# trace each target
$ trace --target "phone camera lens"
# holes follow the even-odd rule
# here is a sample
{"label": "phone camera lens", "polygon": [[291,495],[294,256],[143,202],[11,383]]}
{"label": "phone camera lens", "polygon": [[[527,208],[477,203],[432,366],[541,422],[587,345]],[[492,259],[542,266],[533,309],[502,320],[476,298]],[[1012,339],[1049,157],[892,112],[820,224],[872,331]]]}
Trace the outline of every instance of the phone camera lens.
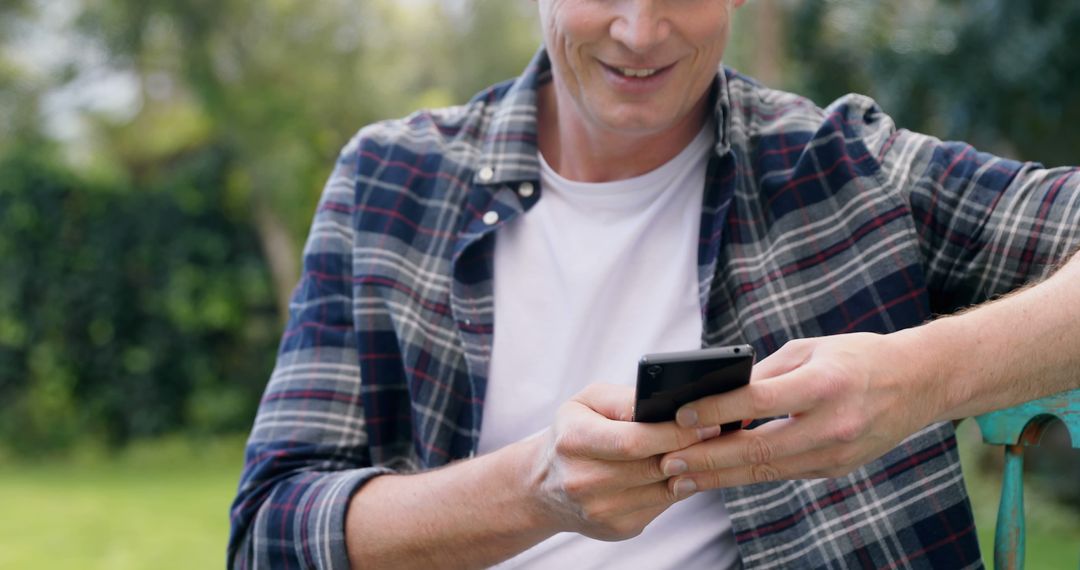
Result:
{"label": "phone camera lens", "polygon": [[734,350],[733,352],[737,354],[740,353],[741,348],[734,348]]}
{"label": "phone camera lens", "polygon": [[657,376],[662,370],[661,366],[655,365],[651,365],[653,366],[648,367],[647,372],[650,376]]}

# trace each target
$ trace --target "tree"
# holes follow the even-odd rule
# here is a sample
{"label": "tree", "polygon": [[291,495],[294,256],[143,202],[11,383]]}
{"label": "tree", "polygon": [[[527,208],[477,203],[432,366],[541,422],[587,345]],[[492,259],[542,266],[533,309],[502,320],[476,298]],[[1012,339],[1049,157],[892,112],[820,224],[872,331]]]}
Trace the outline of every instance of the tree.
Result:
{"label": "tree", "polygon": [[[81,141],[77,161],[65,160],[71,149],[43,135],[38,102],[49,87],[80,76],[78,64],[35,82],[0,53],[0,289],[0,439],[27,453],[64,448],[87,436],[114,444],[173,431],[220,432],[247,428],[271,367],[285,302],[297,276],[298,251],[316,200],[341,146],[364,124],[426,106],[460,103],[485,84],[517,74],[537,47],[528,5],[491,0],[406,6],[391,0],[303,2],[136,0],[77,0],[82,14],[77,27],[85,45],[107,47],[109,67],[134,73],[140,89],[139,106],[120,116],[91,115],[89,138]],[[34,17],[34,3],[0,4],[0,16]],[[10,21],[0,18],[0,47]]]}
{"label": "tree", "polygon": [[[487,82],[515,75],[535,48],[526,20],[516,13],[529,6],[494,0],[468,1],[460,11],[438,1],[404,6],[392,0],[304,2],[293,0],[268,4],[251,0],[180,1],[172,0],[87,0],[81,29],[105,42],[120,64],[136,71],[142,82],[145,107],[136,120],[112,132],[120,140],[146,136],[141,124],[179,113],[211,126],[209,132],[198,133],[204,140],[176,141],[176,150],[214,141],[235,155],[228,179],[233,194],[251,208],[272,273],[279,309],[284,315],[289,293],[299,273],[297,246],[303,240],[320,188],[341,146],[361,126],[382,118],[406,114],[419,106],[444,105],[462,101]],[[141,172],[140,163],[157,161],[159,156],[145,156],[146,146],[130,142],[114,145],[128,170]]]}
{"label": "tree", "polygon": [[1080,121],[1080,52],[1073,41],[1080,33],[1080,4],[1037,0],[1016,3],[1005,0],[893,0],[871,3],[854,0],[809,0],[793,5],[789,52],[795,76],[791,86],[809,93],[821,103],[854,90],[873,95],[902,126],[968,141],[987,150],[1054,165],[1076,164],[1080,144],[1080,132],[1066,127]]}

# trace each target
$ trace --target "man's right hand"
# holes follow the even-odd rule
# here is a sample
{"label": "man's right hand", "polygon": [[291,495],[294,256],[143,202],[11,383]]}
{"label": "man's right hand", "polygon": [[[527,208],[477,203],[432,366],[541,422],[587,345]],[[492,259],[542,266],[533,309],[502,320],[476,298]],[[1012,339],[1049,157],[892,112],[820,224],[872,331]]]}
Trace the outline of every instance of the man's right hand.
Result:
{"label": "man's right hand", "polygon": [[363,486],[352,498],[346,516],[346,545],[353,568],[484,568],[503,561],[560,532],[575,532],[597,539],[613,541],[636,537],[646,525],[676,501],[691,495],[668,489],[668,477],[660,469],[660,457],[718,435],[719,428],[680,428],[673,422],[650,424],[632,422],[633,392],[632,387],[594,384],[560,407],[552,427],[531,437],[475,458],[417,474],[377,476]]}
{"label": "man's right hand", "polygon": [[670,488],[659,463],[663,454],[687,447],[720,434],[719,426],[698,429],[678,427],[674,422],[654,423],[632,423],[634,390],[630,387],[614,385],[591,385],[559,408],[553,427],[532,438],[539,448],[529,480],[538,504],[558,530],[576,532],[595,539],[617,541],[637,536],[650,522],[675,502],[692,495],[694,491]]}

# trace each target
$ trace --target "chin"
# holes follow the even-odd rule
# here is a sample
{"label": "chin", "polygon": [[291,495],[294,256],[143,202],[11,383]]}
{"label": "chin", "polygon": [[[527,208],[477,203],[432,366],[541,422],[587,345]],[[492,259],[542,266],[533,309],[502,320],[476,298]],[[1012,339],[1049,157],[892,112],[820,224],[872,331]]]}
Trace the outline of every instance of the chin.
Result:
{"label": "chin", "polygon": [[664,117],[663,118],[630,112],[613,117],[606,117],[603,123],[609,130],[630,135],[642,135],[658,133],[674,127],[677,121]]}
{"label": "chin", "polygon": [[642,104],[632,104],[597,101],[594,108],[596,112],[593,116],[599,124],[612,131],[629,134],[654,134],[675,127],[680,121],[681,115],[678,109],[668,108],[658,108],[654,105]]}

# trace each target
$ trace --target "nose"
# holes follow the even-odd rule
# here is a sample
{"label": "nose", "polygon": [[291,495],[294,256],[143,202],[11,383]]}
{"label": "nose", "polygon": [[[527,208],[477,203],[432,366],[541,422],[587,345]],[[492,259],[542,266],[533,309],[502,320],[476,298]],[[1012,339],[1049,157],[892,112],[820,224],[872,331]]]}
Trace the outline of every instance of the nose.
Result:
{"label": "nose", "polygon": [[610,31],[612,38],[621,43],[635,53],[645,53],[663,43],[671,33],[671,25],[667,17],[659,7],[657,0],[627,0],[619,3],[621,7],[618,14],[611,24]]}

